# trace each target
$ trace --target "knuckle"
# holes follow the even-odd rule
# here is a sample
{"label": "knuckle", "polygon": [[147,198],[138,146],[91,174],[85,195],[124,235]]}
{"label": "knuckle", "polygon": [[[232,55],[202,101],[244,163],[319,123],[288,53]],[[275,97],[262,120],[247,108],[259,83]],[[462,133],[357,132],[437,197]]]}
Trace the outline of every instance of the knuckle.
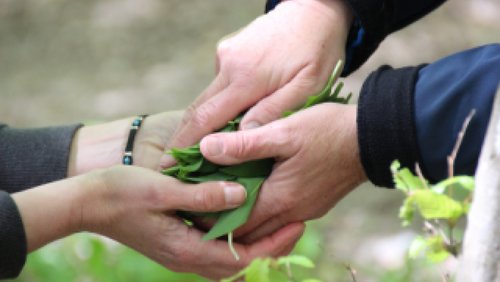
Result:
{"label": "knuckle", "polygon": [[220,42],[217,47],[216,55],[222,69],[235,71],[232,75],[240,80],[244,80],[248,78],[254,78],[256,73],[256,64],[255,57],[251,55],[245,47],[239,46],[233,43],[233,41],[227,39]]}
{"label": "knuckle", "polygon": [[205,128],[210,129],[211,132],[215,129],[210,126],[210,124],[211,118],[216,111],[217,107],[214,102],[213,102],[209,100],[192,111],[190,117],[190,121],[195,127],[200,128]]}
{"label": "knuckle", "polygon": [[278,103],[270,101],[265,101],[267,102],[263,102],[260,106],[260,111],[259,116],[266,118],[269,121],[271,121],[278,118],[283,114],[283,110],[284,110]]}
{"label": "knuckle", "polygon": [[288,213],[283,213],[285,211],[289,212],[290,211],[297,207],[298,201],[296,196],[292,193],[288,193],[284,195],[282,195],[281,203],[281,207],[282,213],[279,213],[282,214],[286,214]]}
{"label": "knuckle", "polygon": [[193,104],[190,104],[185,110],[181,122],[182,125],[189,123],[189,122],[196,111],[197,106]]}
{"label": "knuckle", "polygon": [[273,138],[271,138],[272,145],[275,146],[285,148],[290,148],[294,149],[297,141],[295,137],[296,131],[290,124],[286,123],[277,123],[272,126],[275,127],[273,131]]}
{"label": "knuckle", "polygon": [[183,270],[182,269],[181,265],[188,265],[193,262],[193,257],[192,252],[188,246],[188,244],[178,244],[176,247],[171,250],[173,258],[174,256],[176,263],[176,264],[179,270]]}
{"label": "knuckle", "polygon": [[236,158],[243,158],[250,154],[254,149],[256,146],[256,144],[260,142],[261,137],[257,136],[255,136],[251,138],[244,132],[239,133],[241,134],[236,135],[235,143],[236,145],[234,148],[233,156]]}
{"label": "knuckle", "polygon": [[319,63],[310,63],[306,68],[306,75],[310,77],[315,77],[313,78],[320,77],[323,73],[323,65]]}
{"label": "knuckle", "polygon": [[203,210],[208,210],[212,207],[214,206],[214,198],[212,194],[208,189],[199,188],[195,190],[194,197],[194,207],[196,207]]}
{"label": "knuckle", "polygon": [[224,58],[230,54],[232,50],[232,46],[231,41],[230,39],[225,39],[218,42],[216,50],[216,53],[219,58]]}

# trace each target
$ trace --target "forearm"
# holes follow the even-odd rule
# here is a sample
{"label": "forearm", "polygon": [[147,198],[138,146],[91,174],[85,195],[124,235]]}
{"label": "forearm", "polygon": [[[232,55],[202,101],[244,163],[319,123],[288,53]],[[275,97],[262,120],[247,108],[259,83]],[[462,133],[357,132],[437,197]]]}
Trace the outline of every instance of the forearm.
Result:
{"label": "forearm", "polygon": [[75,136],[71,147],[71,151],[68,163],[68,177],[79,175],[98,168],[110,167],[121,163],[126,141],[133,118],[131,117],[107,123],[85,126],[79,129]]}
{"label": "forearm", "polygon": [[[121,120],[100,124],[82,127],[77,133],[73,141],[68,167],[68,176],[73,176],[82,174],[98,168],[104,168],[121,164],[125,147],[130,130],[131,124],[135,117],[130,117]],[[167,142],[173,135],[182,117],[183,112],[179,111],[172,111],[149,116],[145,118],[139,131],[137,132],[133,148],[134,165],[140,166],[152,169],[157,169],[162,153],[165,149]]]}
{"label": "forearm", "polygon": [[[347,38],[348,32],[353,20],[353,15],[351,9],[347,6],[345,1],[341,0],[283,0],[275,9],[278,10],[287,9],[287,5],[294,5],[298,4],[308,11],[312,15],[326,17],[327,21],[325,26],[317,26],[317,28],[335,30],[339,31],[344,40],[344,42]],[[341,40],[342,38],[335,38],[335,40]],[[289,20],[293,20],[293,16]]]}
{"label": "forearm", "polygon": [[[346,75],[354,71],[362,65],[371,55],[388,35],[416,21],[429,13],[441,5],[445,0],[404,1],[384,0],[324,0],[303,0],[309,2],[342,2],[354,19],[349,22],[349,36],[346,46],[346,64],[343,75]],[[280,3],[285,2],[285,0],[268,0],[266,6],[266,11],[273,10]],[[339,21],[332,21],[329,28],[335,28]]]}
{"label": "forearm", "polygon": [[81,230],[81,223],[82,215],[79,208],[85,196],[82,192],[82,179],[78,178],[72,178],[47,184],[21,192],[13,194],[12,196],[20,212],[26,236],[27,246],[27,251],[31,252],[41,247],[50,242]]}

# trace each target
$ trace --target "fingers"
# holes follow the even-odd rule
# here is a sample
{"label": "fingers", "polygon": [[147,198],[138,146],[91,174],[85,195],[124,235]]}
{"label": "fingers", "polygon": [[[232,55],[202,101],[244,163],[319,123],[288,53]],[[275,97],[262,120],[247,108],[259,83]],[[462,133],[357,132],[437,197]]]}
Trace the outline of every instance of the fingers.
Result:
{"label": "fingers", "polygon": [[[180,123],[166,147],[166,149],[177,147],[184,147],[192,145],[198,141],[204,135],[199,132],[186,130],[186,126],[192,122],[193,116],[196,116],[199,111],[198,107],[217,94],[225,89],[229,85],[227,78],[222,75],[218,75],[199,97],[192,103],[184,113],[184,115]],[[176,162],[173,157],[165,153],[161,158],[159,164],[160,170],[174,165]],[[193,129],[193,126],[188,127]]]}
{"label": "fingers", "polygon": [[274,157],[287,157],[292,155],[296,150],[296,146],[293,137],[293,132],[289,128],[286,120],[280,120],[259,128],[229,133],[218,133],[210,135],[202,139],[200,146],[200,150],[205,157],[213,162],[225,165],[240,163],[246,161]]}
{"label": "fingers", "polygon": [[189,243],[189,247],[182,249],[179,253],[174,269],[178,271],[194,271],[208,277],[215,279],[223,277],[228,277],[247,265],[256,257],[278,257],[288,253],[293,247],[303,234],[305,227],[304,223],[293,223],[286,226],[274,233],[251,245],[242,245],[234,242],[234,248],[241,258],[237,261],[231,253],[227,242],[219,240],[205,241],[201,241],[202,234],[195,229],[189,229],[180,240],[184,241],[183,245]]}
{"label": "fingers", "polygon": [[269,95],[260,101],[245,114],[240,127],[243,129],[250,129],[258,127],[283,117],[283,114],[287,111],[296,109],[305,103],[308,97],[314,94],[322,88],[319,88],[320,84],[315,79],[309,78],[302,78],[302,76],[307,77],[304,73],[308,72],[308,68],[305,68],[294,78],[282,88],[271,95]]}
{"label": "fingers", "polygon": [[175,188],[171,191],[170,195],[166,194],[167,200],[170,204],[168,208],[190,211],[206,212],[223,210],[237,207],[246,201],[246,191],[242,185],[236,183],[220,181],[221,182],[207,182],[194,185],[192,184],[174,184]]}
{"label": "fingers", "polygon": [[266,222],[265,222],[249,233],[240,238],[238,238],[238,241],[246,244],[255,242],[256,241],[266,236],[275,232],[280,229],[283,225],[282,220],[277,216],[269,218]]}
{"label": "fingers", "polygon": [[218,87],[214,85],[215,91],[211,90],[205,93],[186,111],[186,115],[180,128],[170,145],[177,147],[182,147],[191,145],[199,141],[202,137],[219,129],[225,126],[227,122],[235,118],[241,112],[255,103],[259,96],[254,93],[259,90],[254,87],[241,83],[237,80],[226,87],[222,89],[217,89]]}
{"label": "fingers", "polygon": [[276,257],[286,252],[299,240],[303,233],[305,229],[305,224],[301,222],[297,222],[289,224],[278,230],[274,233],[263,238],[253,244],[248,246],[246,255],[250,256],[252,258],[266,255]]}

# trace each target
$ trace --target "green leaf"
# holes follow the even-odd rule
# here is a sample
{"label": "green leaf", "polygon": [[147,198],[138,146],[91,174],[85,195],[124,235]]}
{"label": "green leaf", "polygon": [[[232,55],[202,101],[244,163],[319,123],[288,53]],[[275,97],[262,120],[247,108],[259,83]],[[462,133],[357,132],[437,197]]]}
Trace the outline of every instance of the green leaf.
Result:
{"label": "green leaf", "polygon": [[435,235],[437,236],[433,236],[426,239],[426,258],[432,263],[438,263],[443,261],[450,256],[450,254],[446,249],[445,245],[441,236]]}
{"label": "green leaf", "polygon": [[348,103],[352,95],[353,94],[349,94],[346,98],[339,98],[338,96],[343,86],[342,82],[338,84],[334,92],[332,94],[332,88],[335,83],[340,75],[343,67],[342,61],[338,61],[327,83],[323,89],[317,94],[309,97],[304,105],[297,110],[293,111],[288,111],[283,114],[283,117],[287,117],[292,114],[301,110],[306,109],[321,103],[332,102],[346,104]]}
{"label": "green leaf", "polygon": [[394,181],[397,189],[401,190],[405,192],[409,192],[415,190],[425,189],[427,182],[423,182],[419,177],[414,175],[408,168],[403,168],[399,170],[394,174]]}
{"label": "green leaf", "polygon": [[226,174],[235,176],[240,177],[267,177],[271,173],[274,163],[274,159],[263,159],[259,160],[251,161],[236,165],[221,168],[220,171]]}
{"label": "green leaf", "polygon": [[271,259],[270,258],[267,258],[263,259],[256,259],[250,264],[246,270],[245,279],[246,282],[269,282],[269,276]]}
{"label": "green leaf", "polygon": [[312,278],[308,278],[310,279],[305,279],[301,281],[303,282],[323,282],[321,280]]}
{"label": "green leaf", "polygon": [[200,158],[187,165],[184,165],[180,167],[180,171],[184,173],[194,172],[200,169],[203,163],[203,158]]}
{"label": "green leaf", "polygon": [[400,208],[399,213],[399,218],[402,219],[402,224],[403,226],[407,226],[413,221],[414,215],[415,210],[414,199],[413,197],[407,197]]}
{"label": "green leaf", "polygon": [[[240,280],[240,279],[246,275],[247,271],[247,270],[249,266],[247,266],[247,267],[243,269],[237,273],[227,278],[221,279],[220,282],[232,282]],[[258,258],[254,260],[260,260],[260,258]]]}
{"label": "green leaf", "polygon": [[422,236],[419,236],[415,237],[411,244],[409,248],[408,254],[409,258],[414,259],[415,259],[424,251],[427,246],[427,242]]}
{"label": "green leaf", "polygon": [[440,250],[442,251],[436,251],[428,252],[427,251],[426,256],[429,262],[434,263],[438,263],[442,262],[447,259],[450,255],[451,254],[444,250]]}
{"label": "green leaf", "polygon": [[461,217],[464,213],[464,209],[460,203],[445,195],[436,193],[431,190],[419,190],[414,192],[411,196],[415,202],[418,207],[421,214],[423,218],[428,219],[447,219],[456,220]]}
{"label": "green leaf", "polygon": [[206,175],[196,176],[189,176],[184,178],[184,180],[192,182],[197,183],[212,181],[232,181],[236,180],[237,177],[220,172],[214,172],[216,173]]}
{"label": "green leaf", "polygon": [[211,162],[206,159],[205,158],[202,165],[197,171],[197,173],[202,174],[211,174],[215,173],[219,169],[220,165],[215,164]]}
{"label": "green leaf", "polygon": [[247,192],[247,198],[244,204],[238,208],[231,210],[222,212],[217,222],[211,229],[203,238],[203,240],[209,240],[217,238],[226,234],[234,230],[246,222],[252,210],[258,195],[258,192],[261,186],[264,181],[264,178],[239,178],[235,180],[244,186]]}
{"label": "green leaf", "polygon": [[274,282],[290,282],[290,281],[287,275],[284,273],[276,269],[270,268],[269,277],[269,281]]}
{"label": "green leaf", "polygon": [[473,191],[475,186],[475,181],[474,177],[468,176],[453,176],[455,177],[448,178],[438,183],[433,186],[433,190],[438,193],[444,193],[446,189],[447,188],[451,186],[458,185],[462,188],[469,191]]}
{"label": "green leaf", "polygon": [[432,186],[431,190],[437,193],[442,194],[446,194],[450,196],[454,199],[462,202],[466,200],[470,202],[472,199],[470,196],[474,189],[475,183],[474,177],[468,176],[457,176],[450,178],[446,179]]}
{"label": "green leaf", "polygon": [[291,256],[284,257],[280,257],[278,260],[278,265],[284,265],[288,264],[293,265],[298,265],[307,268],[314,268],[314,263],[308,258],[304,256],[298,255],[289,255]]}

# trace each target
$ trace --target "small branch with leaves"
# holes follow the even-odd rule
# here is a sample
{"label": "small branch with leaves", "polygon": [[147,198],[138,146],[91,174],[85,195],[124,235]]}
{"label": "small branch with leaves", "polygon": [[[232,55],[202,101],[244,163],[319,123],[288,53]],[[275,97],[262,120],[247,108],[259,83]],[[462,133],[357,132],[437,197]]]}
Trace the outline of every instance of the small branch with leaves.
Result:
{"label": "small branch with leaves", "polygon": [[472,201],[472,195],[474,188],[474,178],[469,176],[454,176],[454,167],[456,159],[467,129],[476,111],[472,110],[467,116],[459,133],[451,154],[447,157],[448,169],[448,178],[436,184],[432,185],[425,179],[418,164],[415,166],[416,176],[407,168],[401,168],[399,161],[394,161],[391,167],[396,188],[404,192],[407,196],[400,210],[399,216],[402,221],[403,226],[409,225],[413,220],[415,212],[421,215],[424,221],[424,231],[426,236],[417,236],[411,244],[409,252],[410,258],[414,258],[423,252],[429,261],[436,263],[443,261],[451,255],[456,257],[460,254],[461,241],[456,238],[455,229],[457,222],[466,217]]}

